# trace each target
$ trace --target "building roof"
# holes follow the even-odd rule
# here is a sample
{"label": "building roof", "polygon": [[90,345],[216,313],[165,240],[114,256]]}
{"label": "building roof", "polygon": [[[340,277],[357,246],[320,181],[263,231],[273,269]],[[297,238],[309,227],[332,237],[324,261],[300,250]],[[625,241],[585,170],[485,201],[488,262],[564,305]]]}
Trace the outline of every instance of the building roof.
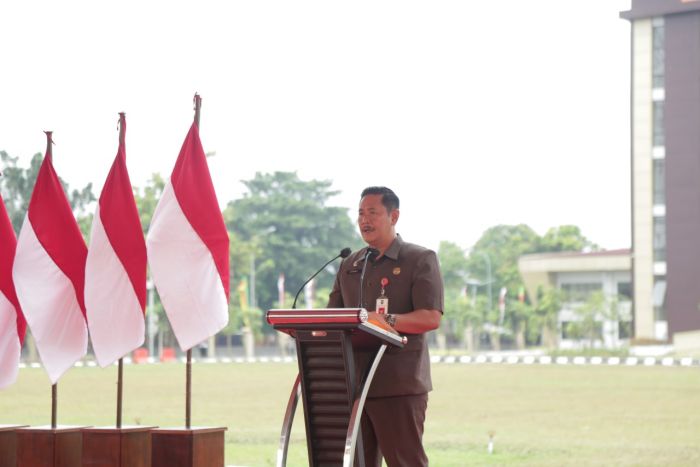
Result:
{"label": "building roof", "polygon": [[700,10],[700,0],[632,0],[631,9],[620,13],[620,17],[629,20],[633,20],[654,17]]}
{"label": "building roof", "polygon": [[535,300],[537,288],[545,285],[554,286],[556,274],[566,272],[631,272],[631,249],[617,249],[611,250],[588,252],[560,252],[523,255],[518,259],[518,267],[524,284],[531,298]]}

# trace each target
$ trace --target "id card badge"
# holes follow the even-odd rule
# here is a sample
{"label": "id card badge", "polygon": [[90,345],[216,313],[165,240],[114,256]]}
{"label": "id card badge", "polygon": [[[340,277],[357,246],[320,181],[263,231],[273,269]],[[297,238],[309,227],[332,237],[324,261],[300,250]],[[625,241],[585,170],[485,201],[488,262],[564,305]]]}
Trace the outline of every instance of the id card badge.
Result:
{"label": "id card badge", "polygon": [[389,302],[388,298],[384,297],[379,297],[376,301],[376,307],[375,309],[377,313],[382,314],[387,314],[388,312]]}
{"label": "id card badge", "polygon": [[380,295],[376,301],[376,305],[375,309],[377,313],[382,314],[388,314],[388,308],[389,304],[386,295],[385,289],[389,282],[387,278],[382,278],[380,282],[381,286]]}

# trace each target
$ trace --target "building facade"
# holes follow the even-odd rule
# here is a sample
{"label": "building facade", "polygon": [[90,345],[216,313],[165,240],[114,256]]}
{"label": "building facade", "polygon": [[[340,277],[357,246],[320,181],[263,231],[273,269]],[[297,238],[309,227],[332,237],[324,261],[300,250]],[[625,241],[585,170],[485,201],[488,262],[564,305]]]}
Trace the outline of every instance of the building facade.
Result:
{"label": "building facade", "polygon": [[[566,349],[588,347],[620,348],[629,344],[632,333],[630,249],[586,253],[566,252],[535,254],[525,255],[519,258],[518,268],[530,298],[536,300],[541,290],[552,288],[561,289],[563,298],[557,318],[557,347]],[[591,297],[598,292],[604,299],[599,308],[591,311]],[[596,323],[588,323],[586,333],[581,333],[584,320],[594,320]]]}
{"label": "building facade", "polygon": [[631,9],[621,13],[621,17],[631,22],[631,137],[632,215],[632,279],[634,310],[634,334],[637,339],[672,341],[676,347],[700,347],[700,0],[632,0]]}

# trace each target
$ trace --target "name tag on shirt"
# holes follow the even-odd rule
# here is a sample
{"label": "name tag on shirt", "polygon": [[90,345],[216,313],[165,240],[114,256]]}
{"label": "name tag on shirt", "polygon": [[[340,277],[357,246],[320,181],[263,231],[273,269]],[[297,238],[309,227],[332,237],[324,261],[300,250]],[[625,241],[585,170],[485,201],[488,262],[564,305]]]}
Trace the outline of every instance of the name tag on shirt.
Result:
{"label": "name tag on shirt", "polygon": [[384,297],[381,297],[376,300],[376,305],[375,309],[377,313],[382,314],[387,314],[389,309],[389,302],[388,298]]}

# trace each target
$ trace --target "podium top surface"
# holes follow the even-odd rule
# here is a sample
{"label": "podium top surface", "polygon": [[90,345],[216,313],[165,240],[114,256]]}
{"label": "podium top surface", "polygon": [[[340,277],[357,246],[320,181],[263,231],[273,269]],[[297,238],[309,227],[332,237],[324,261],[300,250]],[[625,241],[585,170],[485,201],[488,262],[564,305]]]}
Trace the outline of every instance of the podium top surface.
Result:
{"label": "podium top surface", "polygon": [[295,336],[296,331],[307,330],[318,332],[325,330],[346,330],[351,332],[355,335],[363,334],[372,336],[386,343],[402,348],[407,342],[407,337],[396,334],[393,330],[385,329],[377,323],[368,322],[369,313],[363,308],[330,308],[328,309],[273,309],[268,311],[266,315],[267,322],[279,331]]}
{"label": "podium top surface", "polygon": [[30,426],[28,425],[20,425],[4,424],[0,424],[0,432],[7,431],[13,431],[20,428],[24,428]]}
{"label": "podium top surface", "polygon": [[148,431],[158,428],[157,426],[131,425],[127,425],[118,428],[115,426],[103,426],[84,428],[83,431],[85,432],[100,433],[113,432],[126,433]]}
{"label": "podium top surface", "polygon": [[325,309],[272,309],[267,312],[267,320],[270,325],[283,324],[305,324],[309,325],[320,324],[340,324],[355,325],[366,322],[368,318],[368,312],[363,308],[329,308]]}
{"label": "podium top surface", "polygon": [[157,434],[200,434],[207,433],[220,432],[227,431],[227,427],[199,427],[195,426],[190,428],[182,427],[169,427],[157,428],[151,431]]}
{"label": "podium top surface", "polygon": [[86,428],[91,428],[91,426],[83,426],[61,425],[57,425],[55,428],[50,425],[45,425],[43,426],[31,426],[17,429],[17,432],[24,432],[47,433],[59,433],[80,432]]}

